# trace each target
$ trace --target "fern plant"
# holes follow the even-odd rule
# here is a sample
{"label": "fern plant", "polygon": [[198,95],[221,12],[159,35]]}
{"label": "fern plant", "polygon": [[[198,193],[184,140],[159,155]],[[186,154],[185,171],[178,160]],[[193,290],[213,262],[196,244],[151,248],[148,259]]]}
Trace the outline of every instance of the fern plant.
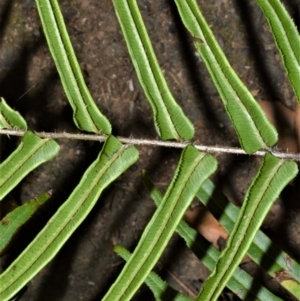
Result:
{"label": "fern plant", "polygon": [[[298,173],[296,161],[300,161],[300,155],[279,152],[271,148],[277,143],[277,133],[254,98],[231,66],[194,0],[174,0],[182,22],[193,37],[195,47],[209,72],[237,134],[242,149],[193,145],[189,142],[194,136],[194,126],[174,99],[158,62],[136,1],[132,0],[113,0],[114,6],[136,74],[152,109],[154,124],[161,141],[114,137],[111,133],[113,126],[96,105],[86,85],[58,4],[56,0],[35,0],[48,45],[62,83],[67,98],[73,110],[73,120],[78,129],[94,134],[48,133],[35,133],[28,131],[26,121],[2,99],[0,109],[1,134],[24,136],[21,143],[15,151],[1,163],[0,201],[33,169],[57,155],[60,146],[51,138],[85,139],[105,142],[97,158],[87,169],[75,189],[33,240],[22,252],[0,275],[0,300],[11,300],[44,267],[51,261],[93,208],[106,187],[114,181],[138,160],[139,153],[134,144],[152,144],[183,148],[174,176],[163,197],[144,172],[145,184],[158,207],[145,228],[132,254],[121,246],[115,246],[114,250],[127,261],[120,274],[104,296],[102,300],[131,300],[138,289],[145,281],[157,300],[193,300],[178,292],[168,297],[169,287],[158,275],[151,271],[159,259],[176,230],[186,243],[212,272],[203,285],[196,300],[217,300],[226,285],[242,299],[265,300],[282,300],[261,285],[257,291],[257,281],[238,267],[246,253],[257,263],[263,265],[262,260],[266,255],[271,262],[266,271],[273,277],[283,271],[290,276],[281,283],[291,294],[299,298],[300,265],[277,247],[271,252],[272,241],[259,229],[272,205],[284,188]],[[263,161],[247,191],[240,210],[228,201],[209,178],[217,169],[217,161],[209,152],[226,152],[263,155]],[[258,0],[272,31],[299,106],[300,100],[299,94],[300,60],[299,54],[300,38],[295,25],[280,2],[276,0]],[[230,234],[227,246],[221,253],[212,247],[181,219],[195,196],[215,215]],[[50,195],[45,193],[7,214],[2,220],[0,247],[4,250],[17,230]],[[162,140],[178,140],[172,142]]]}

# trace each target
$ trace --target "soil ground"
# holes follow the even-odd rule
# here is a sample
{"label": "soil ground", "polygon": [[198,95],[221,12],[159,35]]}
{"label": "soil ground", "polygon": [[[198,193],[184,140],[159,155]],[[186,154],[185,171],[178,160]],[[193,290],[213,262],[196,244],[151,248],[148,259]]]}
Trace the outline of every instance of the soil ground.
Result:
{"label": "soil ground", "polygon": [[[20,301],[83,301],[101,300],[125,263],[113,252],[112,245],[117,244],[133,250],[145,226],[155,210],[155,206],[142,182],[141,170],[146,168],[152,180],[163,193],[167,188],[180,156],[180,150],[145,146],[139,147],[140,159],[104,192],[93,210],[53,260],[29,283]],[[60,1],[61,6],[72,41],[90,91],[100,109],[112,123],[114,136],[157,139],[153,123],[151,109],[138,82],[121,33],[111,0]],[[7,102],[24,116],[31,130],[53,132],[78,132],[72,121],[72,111],[64,95],[58,75],[47,47],[33,0],[1,0],[0,5],[0,94]],[[196,134],[194,141],[207,145],[239,146],[237,137],[203,63],[196,53],[190,37],[181,23],[173,1],[162,0],[158,1],[140,0],[139,5],[156,53],[171,90],[179,104],[195,126]],[[264,17],[254,0],[238,1],[233,0],[211,1],[200,0],[198,4],[234,68],[258,100],[281,103],[293,110],[295,99],[280,63],[280,59]],[[58,140],[61,149],[57,157],[34,171],[11,193],[11,197],[20,204],[37,195],[51,189],[54,195],[22,229],[15,245],[1,258],[1,269],[5,268],[33,238],[72,191],[89,165],[96,157],[101,148],[100,143],[65,140]],[[209,272],[175,234],[155,270],[176,289],[194,297]],[[273,207],[263,228],[265,232],[291,256],[300,261],[300,196],[295,183],[284,191]],[[218,170],[212,179],[231,201],[240,206],[247,189],[261,162],[261,158],[251,156],[215,155],[219,165]],[[243,266],[286,300],[292,300],[285,296],[273,280],[262,274],[251,261]],[[1,136],[1,161],[20,143],[18,138]],[[285,1],[286,6],[299,25],[299,14],[297,0]],[[133,300],[154,300],[147,287],[143,286]],[[222,298],[234,298],[228,291]]]}

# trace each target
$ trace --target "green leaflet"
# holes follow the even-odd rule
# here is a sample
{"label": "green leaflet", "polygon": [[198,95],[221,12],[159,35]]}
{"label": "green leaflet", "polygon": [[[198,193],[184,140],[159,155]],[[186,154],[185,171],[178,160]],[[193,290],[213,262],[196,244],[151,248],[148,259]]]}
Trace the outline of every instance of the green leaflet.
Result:
{"label": "green leaflet", "polygon": [[5,102],[4,98],[0,97],[0,129],[6,128],[7,129],[12,129],[16,128],[22,130],[26,130],[27,126],[26,122],[23,118],[18,112],[14,110]]}
{"label": "green leaflet", "polygon": [[30,172],[43,163],[51,159],[56,156],[59,150],[59,146],[54,140],[46,139],[42,139],[38,137],[31,132],[26,132],[23,138],[21,143],[18,147],[5,161],[0,164],[0,172],[1,176],[0,181],[0,201]]}
{"label": "green leaflet", "polygon": [[36,0],[37,7],[49,48],[60,76],[63,87],[69,102],[73,109],[73,118],[76,125],[79,129],[96,133],[111,134],[111,125],[107,119],[99,110],[94,102],[86,85],[82,74],[65,25],[57,0]]}
{"label": "green leaflet", "polygon": [[4,301],[8,300],[12,297],[29,281],[53,258],[68,239],[85,218],[94,206],[103,190],[132,164],[138,159],[138,152],[133,146],[123,145],[114,137],[110,136],[106,141],[97,159],[91,165],[84,174],[80,182],[62,206],[58,210],[42,230],[30,244],[21,254],[0,276],[0,300]]}
{"label": "green leaflet", "polygon": [[278,0],[256,0],[258,4],[261,8],[268,22],[272,32],[275,42],[280,53],[283,64],[287,72],[287,74],[300,106],[300,40],[300,36],[296,27],[293,21],[287,12],[285,8],[282,3]]}
{"label": "green leaflet", "polygon": [[109,301],[130,300],[138,288],[145,280],[147,276],[154,266],[162,253],[186,210],[200,186],[216,169],[217,165],[216,160],[210,155],[197,151],[193,146],[189,145],[183,151],[178,165],[171,183],[169,186],[161,204],[157,209],[144,231],[136,248],[117,279],[103,299],[103,301]]}
{"label": "green leaflet", "polygon": [[300,286],[299,282],[294,281],[294,280],[289,279],[287,280],[283,280],[281,283],[281,285],[287,289],[289,291],[299,300],[300,300]]}
{"label": "green leaflet", "polygon": [[153,111],[155,127],[160,137],[164,140],[172,139],[181,140],[190,140],[194,135],[194,130],[193,126],[174,99],[167,85],[166,81],[157,61],[152,45],[147,32],[137,5],[136,0],[113,0],[116,11],[132,62],[134,66],[141,85]]}
{"label": "green leaflet", "polygon": [[18,230],[34,213],[42,204],[50,198],[51,195],[48,191],[30,200],[21,206],[17,207],[13,211],[9,213],[1,220],[0,225],[0,253],[5,249],[15,234]]}
{"label": "green leaflet", "polygon": [[[149,288],[150,288],[154,295],[156,301],[162,301],[162,300],[161,296],[165,296],[163,300],[182,301],[190,301],[194,300],[174,290],[154,272],[152,270],[147,277],[145,281],[145,282]],[[128,261],[131,255],[129,251],[124,248],[120,246],[114,246],[114,251],[126,261]]]}
{"label": "green leaflet", "polygon": [[277,141],[277,132],[267,119],[264,113],[249,91],[237,75],[230,65],[199,9],[195,0],[175,0],[177,6],[182,20],[186,27],[195,38],[195,45],[200,54],[203,59],[224,104],[226,110],[234,126],[241,144],[245,151],[250,154],[261,148],[273,146]]}
{"label": "green leaflet", "polygon": [[297,164],[291,161],[285,161],[277,158],[267,153],[261,166],[256,176],[248,189],[239,215],[234,228],[228,240],[226,249],[221,254],[214,270],[210,277],[205,282],[196,301],[216,301],[226,284],[246,253],[255,235],[262,223],[271,206],[285,186],[296,176],[298,171]]}
{"label": "green leaflet", "polygon": [[[285,269],[295,280],[300,281],[300,265],[293,259],[284,252],[261,231],[259,230],[256,234],[247,252],[248,255],[259,265],[263,268],[273,277]],[[203,184],[197,193],[198,198],[219,221],[229,233],[232,232],[238,216],[240,209],[230,202],[215,186],[208,178]]]}
{"label": "green leaflet", "polygon": [[[213,247],[210,243],[192,228],[182,219],[175,230],[185,241],[188,246],[205,266],[211,270],[213,270],[219,257],[220,252]],[[264,301],[279,301],[281,300],[265,288],[244,271],[238,267],[237,268],[227,283],[228,288],[242,299],[251,296],[251,300]],[[143,175],[144,182],[157,206],[162,202],[162,196],[156,187],[150,181],[145,171],[144,170]],[[207,179],[201,187],[199,191],[201,191],[203,186],[211,180]],[[260,289],[257,291],[257,286]]]}

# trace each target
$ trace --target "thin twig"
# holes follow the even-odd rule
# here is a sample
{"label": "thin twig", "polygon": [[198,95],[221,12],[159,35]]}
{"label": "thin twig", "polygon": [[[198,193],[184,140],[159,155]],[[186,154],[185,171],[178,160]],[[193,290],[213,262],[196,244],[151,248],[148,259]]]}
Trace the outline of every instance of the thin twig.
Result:
{"label": "thin twig", "polygon": [[[107,138],[107,135],[76,134],[64,132],[60,133],[48,132],[35,132],[36,135],[42,138],[62,139],[79,140],[84,140],[104,142]],[[190,142],[174,142],[157,140],[145,139],[136,139],[131,137],[127,138],[117,136],[118,140],[125,144],[139,145],[158,146],[176,148],[183,148],[192,143]],[[209,153],[220,153],[235,154],[248,155],[243,149],[239,148],[223,146],[207,146],[203,145],[193,144],[193,146],[199,150]],[[296,161],[300,161],[300,153],[294,153],[282,152],[269,148],[253,153],[253,155],[260,156],[264,156],[268,152],[275,156],[279,158],[286,159],[290,159]],[[22,136],[26,133],[24,131],[14,130],[0,129],[0,134],[7,135],[18,136]]]}

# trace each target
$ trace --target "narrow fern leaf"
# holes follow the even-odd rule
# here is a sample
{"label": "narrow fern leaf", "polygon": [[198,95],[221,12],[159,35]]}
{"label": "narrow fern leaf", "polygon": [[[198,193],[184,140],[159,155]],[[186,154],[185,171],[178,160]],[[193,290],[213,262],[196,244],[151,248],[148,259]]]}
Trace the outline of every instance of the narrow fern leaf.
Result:
{"label": "narrow fern leaf", "polygon": [[57,0],[35,0],[48,45],[60,77],[67,98],[73,110],[73,118],[76,125],[79,129],[90,132],[107,134],[111,134],[111,125],[107,119],[99,110],[91,96],[89,91],[86,85],[66,28]]}
{"label": "narrow fern leaf", "polygon": [[[174,290],[154,272],[152,270],[147,277],[145,281],[145,282],[149,288],[150,288],[154,295],[156,301],[168,300],[177,301],[190,301],[194,300]],[[114,251],[126,261],[128,261],[131,255],[129,251],[124,248],[120,246],[114,246]],[[165,296],[162,300],[161,296]]]}
{"label": "narrow fern leaf", "polygon": [[25,222],[29,220],[29,219],[39,207],[49,199],[51,195],[48,191],[30,200],[24,204],[16,208],[11,212],[6,215],[0,222],[0,254],[6,248],[13,237],[19,229]]}
{"label": "narrow fern leaf", "polygon": [[5,101],[1,96],[0,101],[0,129],[15,129],[15,128],[26,131],[27,127],[27,123],[19,113],[11,108]]}
{"label": "narrow fern leaf", "polygon": [[56,156],[59,150],[59,146],[54,140],[48,139],[42,139],[38,137],[31,132],[26,132],[23,138],[21,143],[15,151],[4,161],[0,165],[0,172],[1,176],[0,181],[0,201],[29,173],[33,170],[38,166]]}
{"label": "narrow fern leaf", "polygon": [[[185,241],[187,245],[208,269],[213,270],[219,257],[220,252],[195,230],[188,225],[184,220],[181,220],[176,229],[176,231]],[[227,283],[227,287],[239,297],[243,300],[250,295],[253,301],[279,301],[281,300],[265,288],[244,271],[238,267]],[[143,176],[144,182],[157,206],[162,202],[162,196],[156,187],[153,185],[144,171]],[[256,287],[260,287],[259,291],[257,291]],[[207,179],[205,183],[211,180]]]}
{"label": "narrow fern leaf", "polygon": [[275,129],[268,120],[262,110],[249,91],[232,68],[229,63],[218,43],[214,37],[212,32],[201,13],[195,0],[175,0],[177,6],[182,20],[186,27],[195,38],[195,46],[203,59],[215,85],[220,95],[226,110],[234,126],[240,142],[245,151],[250,154],[261,148],[273,146],[277,141],[277,133]]}
{"label": "narrow fern leaf", "polygon": [[268,22],[272,32],[275,42],[280,53],[281,59],[286,71],[291,84],[296,96],[299,106],[300,104],[300,36],[298,31],[293,21],[286,10],[282,3],[278,0],[256,0],[258,4],[261,8]]}
{"label": "narrow fern leaf", "polygon": [[190,140],[194,135],[194,130],[193,126],[176,102],[169,89],[161,69],[160,68],[138,7],[135,0],[113,0],[117,15],[127,46],[131,58],[141,85],[153,111],[155,127],[160,137],[164,140],[172,139],[181,140]]}
{"label": "narrow fern leaf", "polygon": [[114,137],[110,136],[106,141],[98,157],[90,166],[84,174],[80,182],[69,197],[53,216],[46,225],[36,237],[14,262],[0,275],[0,300],[7,301],[12,297],[29,281],[56,255],[63,245],[86,217],[93,207],[104,189],[113,181],[118,177],[138,159],[138,152],[133,146],[123,145]]}
{"label": "narrow fern leaf", "polygon": [[[247,252],[250,258],[263,268],[273,277],[274,277],[284,270],[288,272],[296,281],[300,282],[300,265],[286,253],[284,252],[261,231],[259,230],[256,234]],[[203,184],[197,193],[197,197],[218,220],[230,234],[231,233],[237,220],[240,209],[229,201],[215,186],[209,178]]]}
{"label": "narrow fern leaf", "polygon": [[179,222],[192,200],[199,187],[216,169],[217,164],[215,159],[211,156],[198,151],[193,146],[189,145],[183,151],[172,181],[168,188],[163,200],[146,227],[136,248],[117,279],[103,299],[103,301],[121,301],[130,300],[134,294],[143,282],[158,260],[175,230]]}
{"label": "narrow fern leaf", "polygon": [[247,191],[244,201],[234,228],[229,237],[226,248],[221,254],[214,270],[210,276],[204,283],[199,295],[196,300],[216,301],[228,281],[246,253],[254,237],[273,203],[279,195],[283,188],[296,176],[298,171],[297,164],[291,161],[285,161],[277,158],[267,153],[261,166],[256,176]]}

